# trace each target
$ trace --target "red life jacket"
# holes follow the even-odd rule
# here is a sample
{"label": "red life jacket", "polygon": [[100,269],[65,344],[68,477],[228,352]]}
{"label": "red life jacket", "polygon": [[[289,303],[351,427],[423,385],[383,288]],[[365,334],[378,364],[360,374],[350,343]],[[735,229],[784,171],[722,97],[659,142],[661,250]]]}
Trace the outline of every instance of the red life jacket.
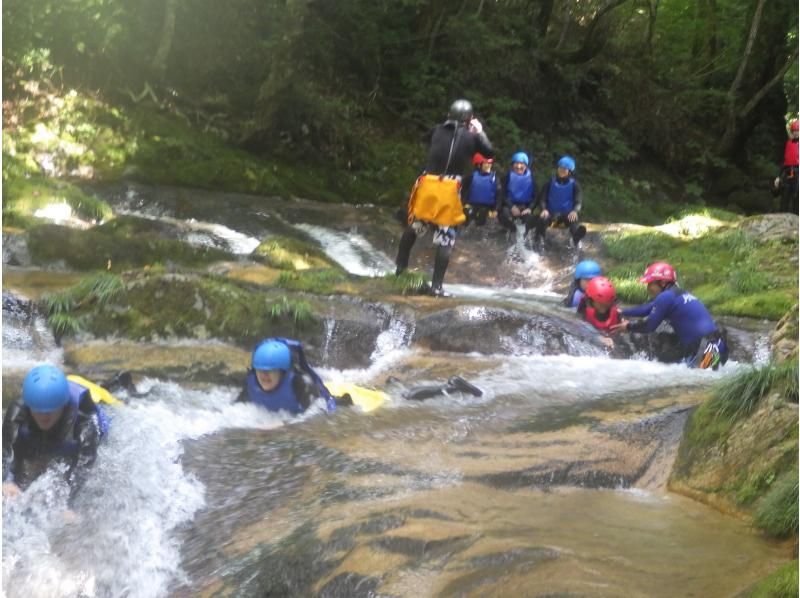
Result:
{"label": "red life jacket", "polygon": [[612,305],[608,314],[605,320],[598,319],[596,308],[587,303],[585,306],[585,315],[586,321],[593,325],[597,329],[603,331],[609,331],[612,326],[617,324],[620,322],[619,311],[616,305]]}
{"label": "red life jacket", "polygon": [[798,144],[798,140],[789,139],[785,144],[784,159],[783,166],[798,166],[799,159]]}

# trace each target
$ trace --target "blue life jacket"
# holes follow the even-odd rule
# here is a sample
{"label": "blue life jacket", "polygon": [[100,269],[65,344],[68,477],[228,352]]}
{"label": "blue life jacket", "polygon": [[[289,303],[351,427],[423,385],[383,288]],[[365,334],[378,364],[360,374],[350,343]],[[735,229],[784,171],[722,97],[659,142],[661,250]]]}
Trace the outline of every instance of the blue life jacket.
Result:
{"label": "blue life jacket", "polygon": [[257,344],[256,348],[266,341],[275,340],[282,342],[287,345],[292,352],[293,358],[296,358],[298,364],[301,370],[309,375],[314,383],[320,396],[325,400],[327,411],[332,412],[336,410],[336,403],[334,398],[325,386],[320,377],[309,364],[305,356],[302,345],[299,341],[282,337],[275,337],[272,339],[266,339]]}
{"label": "blue life jacket", "polygon": [[559,213],[568,213],[572,211],[574,207],[574,191],[575,179],[571,177],[561,184],[555,175],[550,180],[547,201],[547,207],[548,211],[554,214]]}
{"label": "blue life jacket", "polygon": [[509,201],[515,205],[530,205],[534,198],[535,191],[533,175],[529,169],[524,174],[520,175],[513,171],[509,172],[506,188],[506,195]]}
{"label": "blue life jacket", "polygon": [[[108,433],[109,425],[109,419],[101,407],[93,402],[88,389],[68,379],[69,398],[64,407],[64,415],[71,418],[69,429],[71,433],[79,414],[79,407],[84,395],[94,406],[98,419],[98,425],[101,437]],[[51,453],[56,455],[69,456],[75,453],[79,447],[77,439],[71,434],[51,449]],[[25,438],[31,436],[30,426],[22,425],[18,432],[20,438]],[[57,428],[62,427],[58,423]]]}
{"label": "blue life jacket", "polygon": [[474,205],[496,206],[496,175],[493,171],[488,174],[484,174],[479,170],[475,170],[472,179],[466,204],[467,203]]}
{"label": "blue life jacket", "polygon": [[285,410],[293,414],[297,414],[302,413],[304,409],[298,400],[294,390],[293,384],[295,377],[295,372],[291,370],[287,371],[283,374],[281,382],[278,387],[271,391],[264,391],[259,384],[254,370],[250,370],[247,375],[246,382],[249,400],[271,411],[278,411]]}

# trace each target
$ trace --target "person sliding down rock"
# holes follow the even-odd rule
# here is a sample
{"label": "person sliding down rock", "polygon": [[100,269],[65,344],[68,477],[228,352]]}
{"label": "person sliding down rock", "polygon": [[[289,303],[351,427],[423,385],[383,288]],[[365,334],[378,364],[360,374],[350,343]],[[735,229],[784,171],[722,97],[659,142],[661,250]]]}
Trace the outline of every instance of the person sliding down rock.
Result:
{"label": "person sliding down rock", "polygon": [[[109,420],[102,408],[94,401],[89,387],[67,378],[61,370],[53,365],[45,364],[34,367],[26,376],[22,386],[22,397],[10,405],[4,417],[2,434],[3,474],[2,494],[10,499],[20,494],[21,488],[35,479],[32,471],[43,472],[51,462],[62,461],[68,465],[66,476],[72,498],[83,485],[96,458],[98,447],[108,431]],[[87,381],[88,386],[95,386]]]}
{"label": "person sliding down rock", "polygon": [[353,402],[348,398],[338,399],[332,396],[318,375],[307,362],[300,342],[292,339],[276,338],[269,338],[260,342],[252,352],[251,367],[246,374],[245,385],[236,402],[251,402],[273,412],[286,411],[292,414],[299,414],[307,410],[315,400],[321,399],[325,401],[328,411],[334,411],[337,405],[349,405]]}

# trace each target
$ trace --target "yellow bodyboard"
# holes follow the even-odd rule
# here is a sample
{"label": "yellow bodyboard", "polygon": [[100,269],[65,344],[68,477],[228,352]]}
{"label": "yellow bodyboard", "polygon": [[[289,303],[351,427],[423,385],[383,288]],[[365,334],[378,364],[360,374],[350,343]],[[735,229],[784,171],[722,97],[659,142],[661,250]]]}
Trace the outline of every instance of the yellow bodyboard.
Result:
{"label": "yellow bodyboard", "polygon": [[95,403],[102,403],[110,405],[115,405],[122,404],[122,401],[117,399],[107,390],[98,385],[93,383],[82,377],[77,375],[68,375],[67,379],[88,389],[92,398]]}
{"label": "yellow bodyboard", "polygon": [[381,391],[365,388],[351,383],[343,382],[325,382],[324,384],[331,394],[335,396],[342,396],[346,394],[350,396],[354,404],[364,411],[369,412],[379,407],[389,399],[389,395]]}

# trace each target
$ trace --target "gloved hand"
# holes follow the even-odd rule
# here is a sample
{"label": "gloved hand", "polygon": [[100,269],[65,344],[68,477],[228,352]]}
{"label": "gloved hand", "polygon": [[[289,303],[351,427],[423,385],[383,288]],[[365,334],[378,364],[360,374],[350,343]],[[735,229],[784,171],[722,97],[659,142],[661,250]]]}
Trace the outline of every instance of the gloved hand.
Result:
{"label": "gloved hand", "polygon": [[488,212],[488,217],[493,219],[497,218],[497,212],[496,210],[492,210]]}
{"label": "gloved hand", "polygon": [[774,180],[773,185],[775,189],[778,189],[780,187],[780,183],[781,183],[780,177],[776,177]]}
{"label": "gloved hand", "polygon": [[474,133],[479,134],[483,131],[483,126],[477,118],[473,118],[469,124],[469,131]]}

